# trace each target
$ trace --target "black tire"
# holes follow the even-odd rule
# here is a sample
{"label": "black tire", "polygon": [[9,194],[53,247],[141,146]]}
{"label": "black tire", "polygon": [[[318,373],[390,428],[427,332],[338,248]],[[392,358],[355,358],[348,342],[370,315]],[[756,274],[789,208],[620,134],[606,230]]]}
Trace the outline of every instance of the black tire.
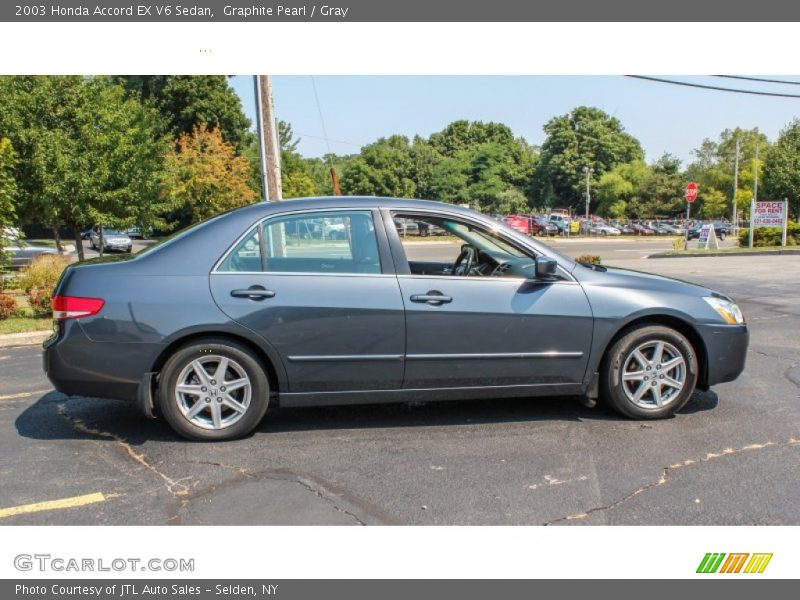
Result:
{"label": "black tire", "polygon": [[93,240],[90,237],[90,245],[91,249],[96,250],[97,250],[97,247]]}
{"label": "black tire", "polygon": [[727,235],[723,232],[720,232],[719,237],[720,241],[724,241],[726,236]]}
{"label": "black tire", "polygon": [[[695,351],[688,339],[679,332],[671,328],[658,325],[643,325],[629,330],[616,341],[607,352],[600,370],[600,386],[601,398],[615,410],[625,416],[635,419],[656,419],[669,417],[682,408],[689,400],[695,388],[698,374],[698,363]],[[642,407],[626,395],[622,376],[622,370],[636,349],[648,343],[657,341],[666,342],[682,356],[685,365],[684,382],[682,389],[661,406]]]}
{"label": "black tire", "polygon": [[[222,338],[210,338],[193,342],[180,348],[168,359],[161,372],[158,394],[159,407],[165,419],[176,432],[185,438],[202,441],[217,441],[237,439],[249,434],[262,420],[268,408],[270,387],[264,366],[258,357],[247,347],[234,341]],[[243,369],[249,379],[251,390],[250,402],[243,414],[238,420],[221,429],[207,429],[197,425],[182,414],[175,392],[178,378],[182,371],[195,360],[209,355],[225,357],[234,361]],[[203,398],[198,398],[197,402],[202,402]]]}

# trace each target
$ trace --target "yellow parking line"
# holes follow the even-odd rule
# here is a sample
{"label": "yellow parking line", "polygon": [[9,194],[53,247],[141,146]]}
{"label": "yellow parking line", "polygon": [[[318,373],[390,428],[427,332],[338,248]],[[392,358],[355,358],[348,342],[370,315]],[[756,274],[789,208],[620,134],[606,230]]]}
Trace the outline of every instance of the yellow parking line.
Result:
{"label": "yellow parking line", "polygon": [[100,502],[104,502],[107,498],[101,493],[97,492],[86,495],[36,503],[0,509],[0,518],[4,518],[22,514],[26,514],[44,511],[78,507]]}
{"label": "yellow parking line", "polygon": [[30,392],[23,392],[14,394],[4,395],[0,395],[0,401],[31,397],[32,396],[43,394],[48,392],[53,391],[53,388],[47,388],[49,389],[38,390]]}

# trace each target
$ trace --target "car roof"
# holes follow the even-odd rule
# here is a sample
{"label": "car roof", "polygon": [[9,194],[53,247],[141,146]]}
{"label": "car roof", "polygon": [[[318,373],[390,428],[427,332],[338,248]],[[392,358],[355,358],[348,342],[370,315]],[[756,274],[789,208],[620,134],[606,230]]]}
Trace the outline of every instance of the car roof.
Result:
{"label": "car roof", "polygon": [[418,199],[408,199],[392,197],[368,196],[322,196],[316,197],[289,199],[279,202],[260,202],[255,205],[266,209],[265,214],[285,210],[287,203],[291,203],[292,208],[301,210],[310,209],[347,208],[357,208],[380,207],[394,210],[418,209],[439,210],[446,209],[452,212],[474,215],[475,211],[453,204],[438,201]]}
{"label": "car roof", "polygon": [[[424,210],[449,213],[455,216],[459,215],[489,223],[491,218],[474,210],[447,203],[427,200],[366,196],[333,196],[293,199],[277,202],[259,202],[218,215],[167,241],[139,255],[129,263],[127,268],[144,270],[157,255],[160,271],[187,274],[207,274],[211,264],[217,260],[234,241],[261,220],[275,214],[299,211],[384,208],[402,211]],[[534,240],[500,224],[509,236],[518,238],[538,248],[540,252],[549,253]],[[568,262],[572,262],[567,257],[563,257]]]}

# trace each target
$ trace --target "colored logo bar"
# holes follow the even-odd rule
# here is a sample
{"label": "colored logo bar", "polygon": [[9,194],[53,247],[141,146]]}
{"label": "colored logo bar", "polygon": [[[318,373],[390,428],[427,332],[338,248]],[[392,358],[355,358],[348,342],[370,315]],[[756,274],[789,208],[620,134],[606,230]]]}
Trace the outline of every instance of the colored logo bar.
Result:
{"label": "colored logo bar", "polygon": [[770,561],[773,555],[772,553],[732,553],[728,554],[724,553],[706,553],[696,570],[697,573],[723,573],[727,574],[742,573],[763,573]]}

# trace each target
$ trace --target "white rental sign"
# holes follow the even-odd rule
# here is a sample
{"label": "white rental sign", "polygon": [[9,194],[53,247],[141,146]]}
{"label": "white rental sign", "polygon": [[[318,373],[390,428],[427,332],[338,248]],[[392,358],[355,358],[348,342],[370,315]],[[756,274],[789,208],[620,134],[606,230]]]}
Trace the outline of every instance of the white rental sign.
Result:
{"label": "white rental sign", "polygon": [[760,201],[754,203],[754,207],[752,219],[752,225],[754,228],[765,227],[783,227],[786,219],[786,209],[787,205],[785,201]]}
{"label": "white rental sign", "polygon": [[788,218],[788,199],[781,201],[751,201],[751,210],[749,240],[749,247],[753,248],[753,233],[756,228],[767,227],[778,227],[782,229],[782,238],[781,245],[786,247],[786,242]]}

